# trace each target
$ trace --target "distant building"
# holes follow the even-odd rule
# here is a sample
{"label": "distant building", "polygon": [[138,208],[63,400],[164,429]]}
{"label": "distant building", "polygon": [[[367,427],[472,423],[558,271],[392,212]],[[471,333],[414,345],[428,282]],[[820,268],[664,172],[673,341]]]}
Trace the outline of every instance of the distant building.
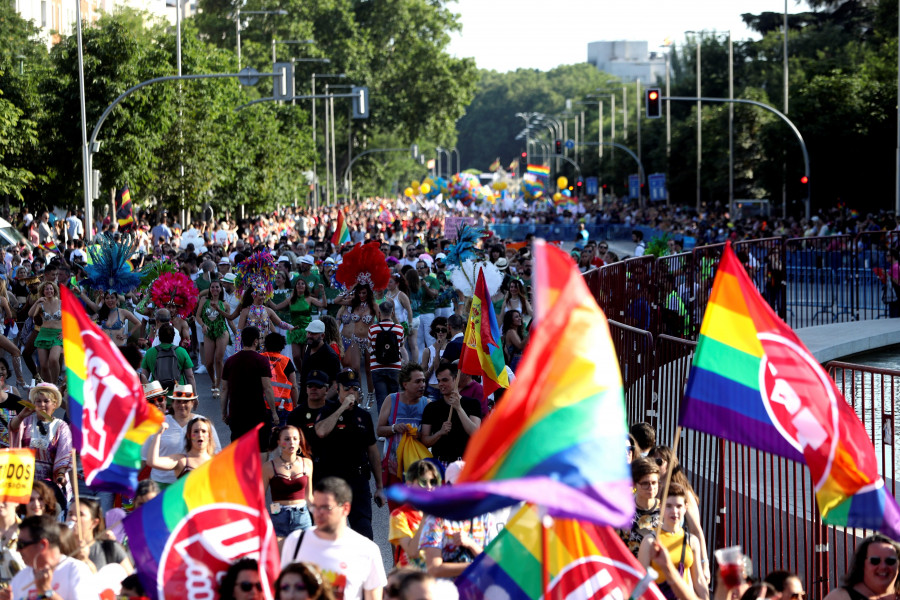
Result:
{"label": "distant building", "polygon": [[[12,0],[15,10],[22,18],[33,22],[40,29],[40,39],[49,46],[58,43],[62,36],[72,35],[75,31],[76,11],[76,0]],[[113,13],[116,8],[126,6],[146,12],[155,17],[170,20],[173,24],[175,19],[174,6],[167,12],[166,0],[80,0],[83,19],[89,23],[95,23],[100,17],[101,13]],[[191,3],[196,7],[196,2]]]}
{"label": "distant building", "polygon": [[661,52],[649,52],[647,41],[633,41],[619,40],[593,42],[588,44],[588,62],[592,64],[599,70],[610,74],[624,81],[630,82],[638,79],[645,84],[656,84],[658,77],[661,81],[665,76],[665,55]]}

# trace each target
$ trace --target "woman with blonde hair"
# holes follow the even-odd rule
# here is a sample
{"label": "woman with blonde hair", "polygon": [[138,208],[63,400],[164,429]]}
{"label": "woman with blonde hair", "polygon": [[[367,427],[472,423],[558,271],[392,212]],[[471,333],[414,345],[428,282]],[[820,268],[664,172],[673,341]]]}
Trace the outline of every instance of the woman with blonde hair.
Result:
{"label": "woman with blonde hair", "polygon": [[[175,471],[178,480],[210,460],[218,451],[212,434],[213,428],[211,423],[206,417],[196,416],[189,422],[185,436],[184,453],[159,456],[159,448],[161,435],[157,435],[151,447],[147,463],[151,468]],[[163,422],[158,433],[163,434],[168,428],[168,422]]]}

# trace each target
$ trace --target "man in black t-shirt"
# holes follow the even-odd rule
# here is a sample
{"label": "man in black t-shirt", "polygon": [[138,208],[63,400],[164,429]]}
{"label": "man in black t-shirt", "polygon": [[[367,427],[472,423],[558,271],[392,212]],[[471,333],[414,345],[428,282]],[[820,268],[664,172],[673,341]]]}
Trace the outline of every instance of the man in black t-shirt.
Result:
{"label": "man in black t-shirt", "polygon": [[469,439],[481,424],[481,405],[477,399],[461,397],[456,386],[457,366],[443,361],[437,368],[436,376],[442,399],[428,404],[423,411],[421,431],[421,440],[424,445],[431,448],[433,456],[446,465],[462,458]]}
{"label": "man in black t-shirt", "polygon": [[377,446],[373,422],[370,414],[357,406],[361,395],[359,374],[355,370],[347,369],[338,374],[338,403],[326,404],[319,416],[315,429],[322,442],[322,456],[314,471],[315,477],[320,478],[335,476],[345,480],[352,489],[351,511],[348,518],[351,528],[370,539],[374,538],[372,526],[372,499],[369,480],[374,474],[376,488],[375,503],[380,507],[386,503],[382,481],[381,454]]}
{"label": "man in black t-shirt", "polygon": [[309,373],[313,371],[321,371],[328,375],[330,381],[335,381],[341,369],[340,359],[330,345],[324,342],[325,325],[321,320],[315,319],[306,327],[307,337],[307,348],[302,358],[300,376],[300,402],[304,400]]}
{"label": "man in black t-shirt", "polygon": [[324,478],[322,471],[319,466],[320,460],[323,455],[323,442],[315,432],[315,425],[320,414],[327,405],[326,398],[326,394],[331,385],[331,381],[327,373],[317,370],[309,371],[306,384],[306,400],[298,403],[287,419],[287,424],[296,427],[302,433],[311,452],[314,465],[313,474],[314,483]]}
{"label": "man in black t-shirt", "polygon": [[[261,453],[267,453],[272,426],[279,421],[271,380],[272,373],[269,360],[258,352],[260,331],[255,327],[250,326],[243,329],[241,335],[243,349],[229,358],[224,365],[222,379],[222,401],[223,419],[231,430],[231,442],[235,440],[255,427],[258,423],[264,423],[259,432],[259,446]],[[266,409],[267,402],[270,409]]]}

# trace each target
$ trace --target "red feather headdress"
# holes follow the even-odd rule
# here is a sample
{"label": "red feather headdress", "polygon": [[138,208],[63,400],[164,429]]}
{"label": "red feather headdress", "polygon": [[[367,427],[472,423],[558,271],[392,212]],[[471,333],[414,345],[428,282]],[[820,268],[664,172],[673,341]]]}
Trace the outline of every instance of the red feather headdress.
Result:
{"label": "red feather headdress", "polygon": [[349,290],[358,285],[367,285],[373,290],[380,290],[385,289],[391,276],[391,272],[386,262],[386,256],[381,252],[379,242],[373,241],[362,245],[358,245],[344,256],[335,276],[336,280]]}

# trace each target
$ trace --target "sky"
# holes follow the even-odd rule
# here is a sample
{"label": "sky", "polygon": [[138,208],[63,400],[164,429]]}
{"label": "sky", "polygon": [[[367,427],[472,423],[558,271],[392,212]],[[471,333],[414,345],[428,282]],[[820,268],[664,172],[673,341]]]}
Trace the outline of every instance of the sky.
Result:
{"label": "sky", "polygon": [[[460,57],[474,57],[479,68],[504,72],[521,68],[548,70],[562,64],[572,64],[587,61],[587,44],[594,41],[648,41],[651,52],[668,38],[677,44],[683,41],[687,30],[715,30],[723,32],[731,30],[734,40],[760,38],[758,34],[747,29],[741,18],[742,13],[784,12],[785,0],[550,0],[458,0],[447,7],[461,16],[462,32],[454,35],[449,50],[450,54]],[[809,10],[806,1],[787,0],[789,13]]]}

